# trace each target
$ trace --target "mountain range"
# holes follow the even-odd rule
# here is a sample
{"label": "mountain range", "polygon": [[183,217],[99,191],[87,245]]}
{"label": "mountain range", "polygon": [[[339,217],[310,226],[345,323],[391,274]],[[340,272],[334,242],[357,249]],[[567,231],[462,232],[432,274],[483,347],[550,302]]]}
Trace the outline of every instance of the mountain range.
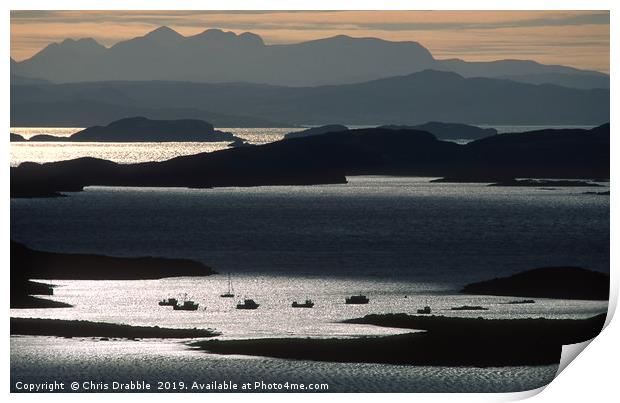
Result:
{"label": "mountain range", "polygon": [[431,121],[503,125],[597,125],[609,121],[609,89],[577,89],[547,84],[541,85],[527,84],[505,79],[483,78],[465,78],[455,73],[431,70],[359,83],[310,87],[291,87],[244,83],[224,83],[220,84],[166,81],[121,81],[54,84],[11,85],[11,126],[88,126],[106,124],[112,121],[131,116],[142,116],[153,119],[198,119],[210,121],[215,127],[268,126],[256,123],[275,122],[274,126],[315,125],[338,123],[349,125],[413,125]]}
{"label": "mountain range", "polygon": [[530,60],[504,60],[488,62],[468,62],[458,59],[436,60],[430,51],[417,42],[409,41],[394,42],[376,38],[355,38],[343,35],[293,44],[265,44],[260,36],[247,32],[239,34],[210,28],[194,36],[184,36],[165,26],[156,29],[143,36],[119,42],[108,48],[91,38],[67,39],[59,43],[52,43],[30,58],[19,62],[11,59],[12,82],[36,79],[60,83],[93,81],[140,80],[186,81],[208,83],[241,82],[287,86],[314,86],[358,83],[396,76],[407,75],[429,69],[456,73],[466,78],[475,77],[499,78],[534,84],[548,83],[577,88],[609,88],[609,76],[600,72],[555,65],[544,65]]}

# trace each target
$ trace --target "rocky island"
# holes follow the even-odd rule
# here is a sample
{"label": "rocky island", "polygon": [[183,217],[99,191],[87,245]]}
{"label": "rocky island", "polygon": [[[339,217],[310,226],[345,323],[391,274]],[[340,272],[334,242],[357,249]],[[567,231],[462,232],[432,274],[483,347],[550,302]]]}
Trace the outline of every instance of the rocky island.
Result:
{"label": "rocky island", "polygon": [[[132,117],[115,121],[105,126],[92,126],[66,137],[43,134],[32,136],[28,141],[101,142],[228,142],[242,140],[231,133],[215,130],[212,124],[202,120],[192,119],[164,120],[155,120],[142,117]],[[23,136],[20,140],[11,133],[11,141],[24,141]]]}
{"label": "rocky island", "polygon": [[494,295],[524,297],[557,298],[562,299],[597,300],[609,300],[610,279],[608,274],[577,267],[544,267],[521,272],[508,277],[496,278],[491,280],[468,284],[462,289],[462,293],[481,295]]}
{"label": "rocky island", "polygon": [[126,338],[130,339],[141,338],[204,338],[217,336],[222,334],[212,329],[199,329],[195,328],[189,329],[165,328],[157,326],[134,326],[122,324],[107,323],[78,320],[45,319],[33,318],[12,318],[10,320],[10,335],[17,335],[53,336],[64,337],[101,337],[103,342],[109,338]]}
{"label": "rocky island", "polygon": [[475,140],[499,134],[495,128],[482,128],[472,125],[457,123],[448,123],[431,121],[423,124],[415,125],[385,125],[379,127],[395,130],[420,130],[429,132],[435,135],[438,139],[445,140]]}

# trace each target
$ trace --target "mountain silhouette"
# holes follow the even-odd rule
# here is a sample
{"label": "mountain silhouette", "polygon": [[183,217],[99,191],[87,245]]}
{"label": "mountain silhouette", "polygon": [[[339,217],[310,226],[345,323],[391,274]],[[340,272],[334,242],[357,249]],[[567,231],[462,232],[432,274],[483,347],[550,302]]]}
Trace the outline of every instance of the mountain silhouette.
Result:
{"label": "mountain silhouette", "polygon": [[583,70],[562,66],[545,65],[529,60],[505,60],[490,62],[468,62],[458,59],[438,60],[421,44],[411,41],[396,42],[375,38],[356,38],[343,35],[293,44],[266,45],[260,36],[248,32],[237,34],[216,29],[208,29],[196,35],[186,37],[167,27],[161,27],[143,36],[119,42],[107,48],[90,38],[75,40],[67,39],[60,43],[52,43],[27,60],[11,63],[11,73],[19,76],[44,79],[59,83],[91,81],[132,80],[158,80],[208,82],[246,82],[290,86],[311,86],[356,83],[432,69],[454,72],[466,77],[508,78],[518,81],[534,83],[549,83],[581,88],[609,88],[609,76],[600,72]]}
{"label": "mountain silhouette", "polygon": [[532,85],[504,79],[465,78],[455,73],[426,70],[416,73],[353,84],[312,87],[286,87],[244,83],[206,84],[186,82],[151,81],[69,83],[71,84],[11,86],[11,126],[80,125],[92,126],[131,116],[142,116],[159,119],[201,119],[222,126],[208,114],[245,117],[239,121],[256,120],[280,122],[287,125],[323,125],[339,122],[346,125],[414,125],[429,121],[458,122],[469,124],[578,125],[595,125],[609,121],[609,90],[600,89],[586,90],[549,85]]}

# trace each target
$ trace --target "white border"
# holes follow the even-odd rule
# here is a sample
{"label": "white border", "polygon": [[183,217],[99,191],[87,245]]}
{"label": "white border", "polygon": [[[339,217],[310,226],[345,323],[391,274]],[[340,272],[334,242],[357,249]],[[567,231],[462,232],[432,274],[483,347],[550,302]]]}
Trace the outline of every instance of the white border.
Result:
{"label": "white border", "polygon": [[[411,1],[395,0],[371,1],[317,0],[291,1],[277,0],[265,1],[253,0],[203,1],[135,0],[129,1],[111,0],[67,1],[23,0],[4,1],[5,6],[2,54],[10,55],[10,10],[43,9],[147,9],[180,10],[187,9],[240,10],[246,9],[323,10],[464,10],[611,10],[611,53],[610,62],[611,88],[611,110],[617,110],[616,94],[618,89],[618,82],[615,78],[618,56],[612,45],[617,44],[617,1],[593,0],[565,0],[561,2],[533,0],[486,1],[472,0],[465,2],[457,0]],[[564,403],[579,402],[592,399],[597,402],[615,402],[619,396],[616,367],[619,357],[617,343],[620,339],[617,320],[609,325],[566,370],[546,388],[534,391],[508,394],[392,394],[382,395],[350,394],[330,395],[329,400],[364,402],[386,399],[393,401],[440,401],[476,402],[517,400],[535,395],[532,401],[541,402],[560,401]],[[293,398],[297,401],[304,402],[327,398],[327,396],[278,394],[272,395],[263,394],[214,396],[206,395],[161,395],[157,394],[125,395],[116,394],[102,395],[59,395],[51,394],[39,395],[11,394],[10,399],[17,401],[30,401],[45,400],[55,402],[80,402],[86,399],[94,401],[124,400],[136,402],[169,402],[171,398],[203,402],[213,399],[264,401],[289,401]],[[9,260],[8,253],[10,221],[9,198],[9,170],[5,168],[0,175],[4,194],[2,199],[1,224],[5,230],[0,241],[2,253],[4,275],[8,276]],[[608,322],[617,306],[618,286],[617,217],[616,198],[611,196],[611,258],[612,292]],[[5,131],[9,128],[9,71],[8,59],[2,66],[2,113],[5,123]],[[9,341],[7,336],[4,343],[1,387],[4,393],[9,394]],[[1,164],[9,167],[9,142],[5,141]],[[9,308],[9,287],[5,276],[3,283],[4,307]],[[1,322],[4,335],[9,335],[9,315],[5,315]],[[617,134],[612,131],[612,152],[615,156],[618,149]],[[618,162],[612,158],[612,183],[618,172]],[[613,114],[613,128],[617,114]]]}

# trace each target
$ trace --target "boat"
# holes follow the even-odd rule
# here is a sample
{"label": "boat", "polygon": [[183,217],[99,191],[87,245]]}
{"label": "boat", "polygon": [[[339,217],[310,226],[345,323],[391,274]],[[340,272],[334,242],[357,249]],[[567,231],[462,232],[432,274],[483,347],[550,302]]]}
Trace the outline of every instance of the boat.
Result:
{"label": "boat", "polygon": [[182,303],[184,304],[177,304],[173,306],[173,310],[177,310],[195,311],[199,308],[199,304],[195,302],[190,300],[187,300]]}
{"label": "boat", "polygon": [[314,305],[313,301],[311,299],[307,299],[304,303],[299,303],[296,301],[293,302],[291,306],[294,308],[312,308]]}
{"label": "boat", "polygon": [[235,296],[233,286],[232,288],[232,283],[230,274],[228,274],[228,291],[220,295],[220,297],[227,298],[231,298]]}
{"label": "boat", "polygon": [[256,303],[253,299],[249,299],[247,298],[242,301],[244,302],[240,302],[236,305],[236,309],[256,309],[261,305]]}
{"label": "boat", "polygon": [[418,309],[417,312],[419,314],[430,314],[431,312],[431,308],[428,306],[426,306],[422,309]]}
{"label": "boat", "polygon": [[354,295],[350,297],[345,298],[345,303],[348,304],[366,304],[369,302],[369,298],[361,294],[357,295]]}
{"label": "boat", "polygon": [[173,306],[177,305],[178,301],[176,298],[169,298],[159,301],[158,304],[160,306]]}

